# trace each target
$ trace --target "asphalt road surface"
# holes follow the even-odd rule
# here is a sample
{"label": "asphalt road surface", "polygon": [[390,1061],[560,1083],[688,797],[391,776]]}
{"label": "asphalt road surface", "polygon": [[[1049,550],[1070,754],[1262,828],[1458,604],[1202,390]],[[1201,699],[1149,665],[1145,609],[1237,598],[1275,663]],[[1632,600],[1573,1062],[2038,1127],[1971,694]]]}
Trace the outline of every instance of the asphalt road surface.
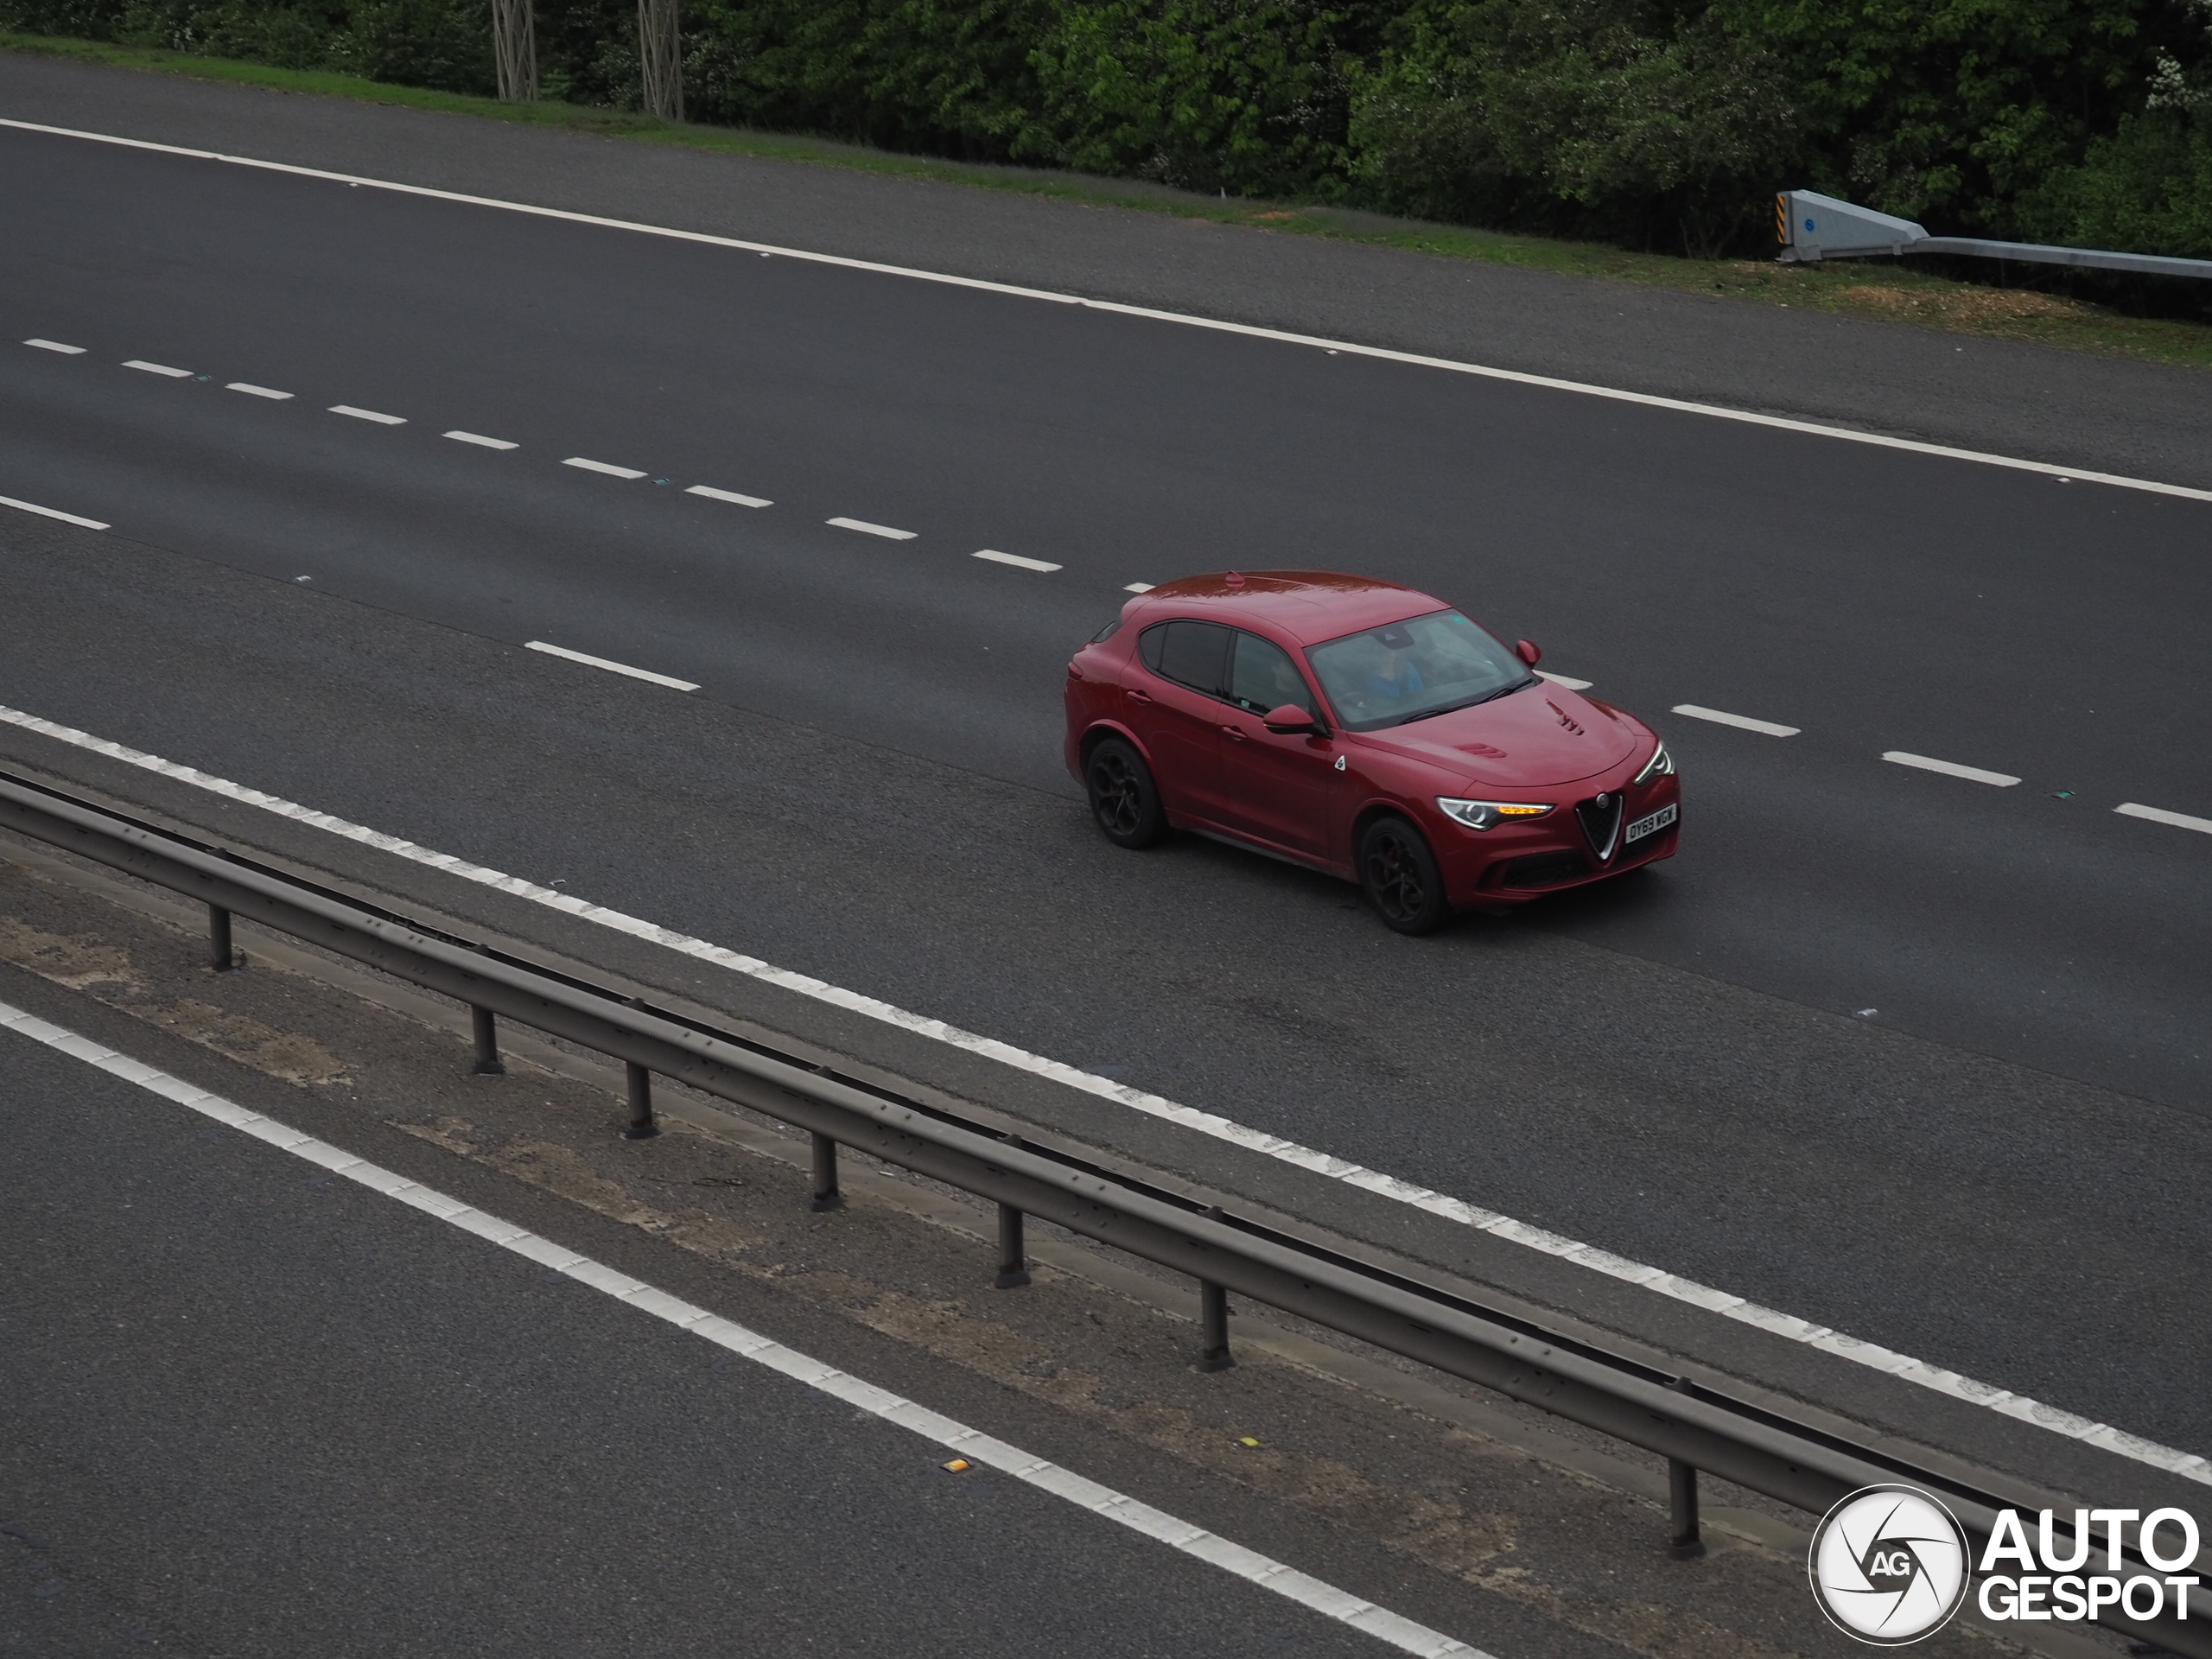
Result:
{"label": "asphalt road surface", "polygon": [[[2212,837],[2114,808],[2212,817],[2212,715],[2201,694],[2209,505],[995,294],[10,130],[1,134],[0,493],[113,526],[108,537],[22,517],[3,526],[12,613],[0,700],[985,1032],[2179,1445],[2212,1443],[2202,1213]],[[1422,944],[1386,936],[1343,887],[1203,846],[1137,859],[1096,842],[1058,760],[1060,664],[1137,583],[1204,569],[1321,567],[1361,570],[1434,590],[1660,727],[1683,762],[1685,851],[1662,872]],[[691,694],[512,649],[537,640],[697,685]],[[1681,703],[1796,729],[1787,737],[1669,713]],[[1883,759],[1891,753],[2018,780],[2005,785]],[[54,766],[59,751],[10,733],[10,751]]]}
{"label": "asphalt road surface", "polygon": [[0,1033],[10,1124],[0,1170],[14,1198],[0,1209],[0,1373],[8,1386],[10,1433],[0,1442],[0,1649],[27,1655],[666,1654],[1107,1655],[1381,1653],[1375,1639],[995,1471],[946,1472],[944,1448],[543,1267],[11,1032]]}

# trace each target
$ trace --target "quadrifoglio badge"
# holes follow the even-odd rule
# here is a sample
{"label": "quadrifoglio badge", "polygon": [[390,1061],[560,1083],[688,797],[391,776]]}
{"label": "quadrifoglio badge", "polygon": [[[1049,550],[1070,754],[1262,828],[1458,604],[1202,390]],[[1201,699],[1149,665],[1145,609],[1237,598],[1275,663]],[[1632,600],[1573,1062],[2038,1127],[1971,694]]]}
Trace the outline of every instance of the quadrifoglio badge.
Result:
{"label": "quadrifoglio badge", "polygon": [[[2092,1621],[2111,1608],[2142,1621],[2169,1612],[2185,1619],[2200,1535],[2192,1516],[2170,1507],[2145,1514],[2134,1510],[2076,1510],[2070,1529],[2062,1529],[2048,1510],[2024,1522],[2020,1510],[2001,1510],[1977,1567],[1982,1578],[1975,1600],[1981,1617],[1991,1621]],[[1808,1564],[1814,1595],[1827,1617],[1847,1634],[1872,1645],[1902,1647],[1942,1630],[1967,1600],[1974,1567],[1969,1538],[1951,1512],[1933,1495],[1907,1485],[1861,1488],[1833,1507],[1815,1531]],[[2152,1573],[2122,1557],[2123,1528],[2139,1522],[2136,1549]]]}

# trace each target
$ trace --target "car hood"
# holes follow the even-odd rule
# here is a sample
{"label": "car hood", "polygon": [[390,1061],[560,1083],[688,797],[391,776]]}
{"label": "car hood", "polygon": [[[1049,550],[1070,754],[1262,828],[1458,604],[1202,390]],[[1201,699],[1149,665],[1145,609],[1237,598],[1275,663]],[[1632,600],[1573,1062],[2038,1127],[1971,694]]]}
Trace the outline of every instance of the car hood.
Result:
{"label": "car hood", "polygon": [[1355,741],[1436,766],[1475,788],[1540,789],[1575,781],[1618,766],[1637,752],[1643,734],[1639,725],[1608,706],[1545,681],[1503,696],[1400,727],[1357,734]]}

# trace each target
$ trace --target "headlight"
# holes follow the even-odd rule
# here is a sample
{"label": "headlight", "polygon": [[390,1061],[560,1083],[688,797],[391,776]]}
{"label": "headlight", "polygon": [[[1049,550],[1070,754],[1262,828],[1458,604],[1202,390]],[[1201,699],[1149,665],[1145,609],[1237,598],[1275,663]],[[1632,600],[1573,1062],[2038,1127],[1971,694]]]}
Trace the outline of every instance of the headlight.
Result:
{"label": "headlight", "polygon": [[1650,759],[1636,776],[1633,781],[1636,785],[1643,785],[1654,778],[1675,774],[1675,763],[1662,740]]}
{"label": "headlight", "polygon": [[1439,809],[1456,822],[1481,832],[1503,823],[1541,817],[1554,810],[1552,804],[1506,802],[1489,802],[1449,798],[1435,798]]}

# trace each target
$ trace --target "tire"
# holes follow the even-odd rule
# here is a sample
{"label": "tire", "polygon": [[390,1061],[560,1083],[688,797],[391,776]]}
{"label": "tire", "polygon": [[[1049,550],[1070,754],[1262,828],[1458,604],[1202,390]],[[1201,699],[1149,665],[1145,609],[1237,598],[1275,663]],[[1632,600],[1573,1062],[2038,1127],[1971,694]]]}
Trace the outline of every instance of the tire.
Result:
{"label": "tire", "polygon": [[1124,849],[1139,849],[1154,844],[1165,833],[1166,823],[1155,782],[1143,759],[1129,743],[1116,737],[1100,741],[1085,764],[1084,779],[1093,817],[1108,840]]}
{"label": "tire", "polygon": [[1376,819],[1361,835],[1357,852],[1357,868],[1363,889],[1385,924],[1402,935],[1427,934],[1447,918],[1450,912],[1439,867],[1424,837],[1410,823],[1401,817],[1387,817]]}

